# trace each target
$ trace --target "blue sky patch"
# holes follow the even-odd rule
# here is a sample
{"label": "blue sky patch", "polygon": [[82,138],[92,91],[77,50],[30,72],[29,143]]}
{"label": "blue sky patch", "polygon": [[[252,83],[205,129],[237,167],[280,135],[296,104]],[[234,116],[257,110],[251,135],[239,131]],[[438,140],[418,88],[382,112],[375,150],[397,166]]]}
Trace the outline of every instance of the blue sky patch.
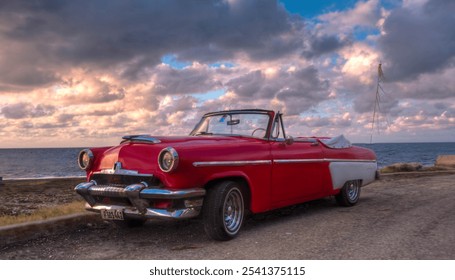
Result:
{"label": "blue sky patch", "polygon": [[179,69],[180,70],[191,65],[193,63],[183,61],[179,61],[176,56],[177,55],[170,54],[168,54],[161,57],[161,62],[170,66],[175,69]]}

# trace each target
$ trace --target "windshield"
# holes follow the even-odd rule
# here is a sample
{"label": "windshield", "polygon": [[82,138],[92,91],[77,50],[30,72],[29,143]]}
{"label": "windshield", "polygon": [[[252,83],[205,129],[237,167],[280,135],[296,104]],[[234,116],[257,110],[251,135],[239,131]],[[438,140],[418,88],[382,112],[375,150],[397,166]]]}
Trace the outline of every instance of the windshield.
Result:
{"label": "windshield", "polygon": [[252,137],[263,138],[266,136],[267,128],[269,121],[269,115],[265,113],[225,113],[204,117],[192,132],[191,135],[195,136],[200,135],[238,135]]}

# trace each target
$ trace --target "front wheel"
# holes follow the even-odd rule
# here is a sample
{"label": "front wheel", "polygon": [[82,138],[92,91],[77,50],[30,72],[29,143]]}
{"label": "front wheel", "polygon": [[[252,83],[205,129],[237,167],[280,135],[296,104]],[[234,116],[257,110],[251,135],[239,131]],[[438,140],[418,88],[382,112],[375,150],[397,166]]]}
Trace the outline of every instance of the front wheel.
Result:
{"label": "front wheel", "polygon": [[204,226],[205,231],[208,236],[216,240],[225,241],[232,239],[236,237],[242,225],[245,213],[245,209],[244,196],[241,187],[238,183],[231,181],[224,181],[207,190],[207,194],[204,200],[203,212]]}
{"label": "front wheel", "polygon": [[341,206],[349,207],[354,205],[358,202],[360,195],[361,180],[354,180],[354,181],[350,181],[346,182],[342,189],[341,189],[339,194],[335,196],[337,203]]}

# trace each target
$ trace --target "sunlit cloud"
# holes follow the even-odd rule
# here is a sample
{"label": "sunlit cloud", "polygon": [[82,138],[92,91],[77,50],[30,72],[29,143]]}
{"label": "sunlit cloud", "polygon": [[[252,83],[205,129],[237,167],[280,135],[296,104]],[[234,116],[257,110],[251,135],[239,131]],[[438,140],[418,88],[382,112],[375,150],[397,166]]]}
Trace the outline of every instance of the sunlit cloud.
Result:
{"label": "sunlit cloud", "polygon": [[354,77],[360,82],[369,85],[376,82],[377,77],[377,73],[378,61],[380,61],[378,52],[368,45],[364,43],[357,43],[349,47],[343,49],[340,53],[342,57],[345,61],[341,68],[341,72],[345,75],[349,76]]}
{"label": "sunlit cloud", "polygon": [[319,16],[318,19],[322,22],[317,25],[317,29],[318,29],[327,34],[346,34],[353,33],[356,28],[375,28],[381,15],[379,3],[379,0],[370,0],[366,1],[358,1],[354,7],[348,10],[331,12]]}

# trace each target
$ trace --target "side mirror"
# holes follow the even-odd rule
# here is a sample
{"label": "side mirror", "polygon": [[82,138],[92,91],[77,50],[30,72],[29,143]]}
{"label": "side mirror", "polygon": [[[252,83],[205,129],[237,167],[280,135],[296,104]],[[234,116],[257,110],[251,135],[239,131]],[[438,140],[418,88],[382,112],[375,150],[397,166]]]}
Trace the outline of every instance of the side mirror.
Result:
{"label": "side mirror", "polygon": [[288,135],[287,137],[286,135],[285,142],[287,145],[292,145],[294,142],[294,138],[292,136]]}

